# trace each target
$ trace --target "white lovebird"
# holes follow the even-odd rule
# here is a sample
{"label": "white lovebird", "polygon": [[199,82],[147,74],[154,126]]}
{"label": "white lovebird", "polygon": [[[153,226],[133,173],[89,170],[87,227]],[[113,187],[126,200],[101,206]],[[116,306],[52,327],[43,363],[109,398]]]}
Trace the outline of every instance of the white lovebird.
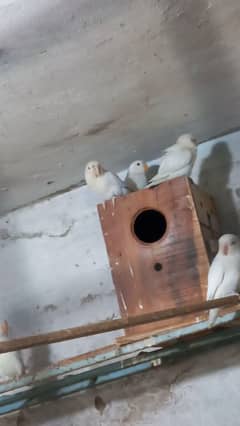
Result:
{"label": "white lovebird", "polygon": [[[210,267],[208,275],[208,283],[207,300],[211,300],[236,294],[239,290],[240,278],[240,240],[236,235],[230,234],[224,234],[219,240],[218,252],[213,261]],[[209,327],[211,327],[215,324],[218,314],[219,309],[216,308],[209,311]]]}
{"label": "white lovebird", "polygon": [[151,187],[157,185],[162,182],[176,177],[185,176],[190,176],[194,163],[196,159],[197,152],[196,139],[190,134],[183,134],[177,139],[176,143],[165,150],[163,155],[160,161],[160,165],[157,173],[150,181],[147,187]]}
{"label": "white lovebird", "polygon": [[148,170],[148,165],[144,162],[142,160],[139,160],[132,162],[129,167],[128,170],[125,180],[125,184],[130,191],[136,191],[144,188],[147,184],[147,176],[146,174]]}
{"label": "white lovebird", "polygon": [[126,195],[128,192],[124,182],[116,175],[113,173],[104,169],[98,161],[92,161],[86,164],[85,171],[85,179],[88,186],[94,191],[100,195],[103,195],[104,201],[107,200],[112,199],[119,196]]}
{"label": "white lovebird", "polygon": [[[24,367],[19,354],[18,352],[8,352],[10,353],[6,353],[0,354],[0,378],[8,380],[9,379],[19,378],[22,375],[24,371]],[[5,321],[0,324],[0,342],[8,341],[9,340],[8,335],[8,325],[7,321]]]}

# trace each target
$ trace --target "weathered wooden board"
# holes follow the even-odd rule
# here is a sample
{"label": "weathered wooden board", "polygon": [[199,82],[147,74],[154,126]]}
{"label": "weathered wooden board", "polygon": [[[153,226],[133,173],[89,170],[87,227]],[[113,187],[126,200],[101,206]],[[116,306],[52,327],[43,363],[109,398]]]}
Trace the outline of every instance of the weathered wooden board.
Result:
{"label": "weathered wooden board", "polygon": [[[183,305],[202,301],[206,299],[207,278],[209,263],[216,251],[216,243],[219,236],[218,220],[214,202],[211,197],[203,192],[187,178],[181,177],[166,182],[156,187],[139,191],[98,206],[98,210],[108,254],[114,283],[122,316],[130,316]],[[183,318],[169,320],[151,325],[139,326],[126,330],[126,335],[143,334],[157,330],[164,330],[184,326],[204,319],[205,315],[191,315]],[[157,238],[160,234],[164,227],[164,223],[153,214],[148,212],[153,210],[159,212],[163,215],[166,221],[166,228],[161,238]],[[153,242],[155,230],[157,241]],[[147,242],[148,237],[151,242]],[[146,219],[144,223],[144,214]]]}

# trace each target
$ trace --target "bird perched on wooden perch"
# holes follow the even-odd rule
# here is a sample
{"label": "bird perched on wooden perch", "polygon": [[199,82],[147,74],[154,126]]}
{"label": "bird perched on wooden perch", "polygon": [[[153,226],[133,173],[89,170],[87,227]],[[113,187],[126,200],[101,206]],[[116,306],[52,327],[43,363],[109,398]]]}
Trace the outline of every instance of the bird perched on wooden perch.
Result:
{"label": "bird perched on wooden perch", "polygon": [[177,140],[175,144],[167,148],[164,152],[164,154],[161,159],[157,174],[151,179],[149,183],[146,187],[148,188],[159,184],[160,183],[173,178],[183,176],[190,176],[194,163],[196,159],[197,152],[196,139],[190,134],[182,134]]}
{"label": "bird perched on wooden perch", "polygon": [[[20,356],[18,352],[7,352],[9,353],[4,353],[0,354],[0,377],[4,379],[11,379],[18,378],[23,374],[24,368],[23,364],[20,358]],[[0,325],[0,342],[3,342],[9,340],[8,335],[8,329],[9,329],[7,321],[3,321]]]}
{"label": "bird perched on wooden perch", "polygon": [[145,162],[141,160],[139,160],[132,162],[129,166],[125,180],[125,184],[129,191],[133,192],[144,188],[147,184],[147,176],[148,166]]}
{"label": "bird perched on wooden perch", "polygon": [[[219,240],[219,245],[218,252],[213,261],[210,267],[208,277],[208,285],[207,300],[210,300],[235,294],[239,291],[240,279],[240,240],[236,235],[230,234],[224,234]],[[211,327],[215,324],[218,314],[219,309],[214,309],[209,312],[209,327]]]}
{"label": "bird perched on wooden perch", "polygon": [[85,179],[88,186],[94,191],[99,194],[103,196],[104,200],[112,199],[119,196],[125,195],[129,192],[124,182],[116,175],[110,171],[104,169],[101,164],[97,161],[92,161],[86,164],[85,171]]}

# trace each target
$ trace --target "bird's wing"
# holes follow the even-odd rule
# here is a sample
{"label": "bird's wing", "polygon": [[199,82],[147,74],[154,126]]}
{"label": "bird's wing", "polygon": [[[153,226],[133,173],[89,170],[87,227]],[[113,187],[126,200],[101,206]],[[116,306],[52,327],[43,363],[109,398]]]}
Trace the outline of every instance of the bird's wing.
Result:
{"label": "bird's wing", "polygon": [[123,183],[123,181],[115,174],[109,171],[105,173],[105,175],[106,181],[108,185],[117,185],[121,186]]}
{"label": "bird's wing", "polygon": [[147,171],[146,175],[148,183],[156,174],[157,174],[159,169],[159,165],[155,165],[157,164],[150,166]]}
{"label": "bird's wing", "polygon": [[125,186],[130,192],[134,192],[138,189],[136,184],[130,177],[128,173],[127,175],[124,182]]}
{"label": "bird's wing", "polygon": [[106,180],[108,188],[112,188],[113,192],[113,196],[117,196],[128,193],[128,190],[124,182],[115,174],[111,172],[107,172],[106,175]]}
{"label": "bird's wing", "polygon": [[[224,273],[223,268],[219,267],[219,263],[216,268],[216,264],[212,273],[211,280],[212,288],[213,292],[209,295],[208,299],[216,299],[228,296],[237,292],[238,288],[240,275],[238,269],[230,270]],[[210,310],[209,315],[209,319],[208,321],[209,327],[212,327],[216,322],[218,316],[219,308],[215,308]],[[222,269],[222,275],[221,271]],[[211,290],[211,288],[208,289]]]}
{"label": "bird's wing", "polygon": [[223,297],[227,296],[236,292],[238,292],[238,288],[240,277],[239,271],[236,269],[231,269],[233,270],[228,270],[224,275],[224,276],[223,280],[219,289],[219,286],[215,294],[216,297]]}
{"label": "bird's wing", "polygon": [[158,174],[164,175],[166,174],[170,174],[187,166],[191,163],[192,159],[192,153],[191,151],[186,149],[183,150],[177,149],[169,151],[169,149],[164,156],[162,158],[159,169]]}
{"label": "bird's wing", "polygon": [[180,149],[176,147],[173,150],[173,147],[167,149],[165,155],[162,157],[158,171],[158,173],[150,180],[150,184],[155,184],[160,183],[162,179],[168,179],[172,175],[183,169],[192,163],[193,159],[193,155],[191,151],[186,149]]}
{"label": "bird's wing", "polygon": [[224,269],[221,260],[218,256],[216,256],[213,261],[210,267],[208,275],[208,283],[207,300],[211,300],[214,299],[217,291],[222,284],[224,279]]}

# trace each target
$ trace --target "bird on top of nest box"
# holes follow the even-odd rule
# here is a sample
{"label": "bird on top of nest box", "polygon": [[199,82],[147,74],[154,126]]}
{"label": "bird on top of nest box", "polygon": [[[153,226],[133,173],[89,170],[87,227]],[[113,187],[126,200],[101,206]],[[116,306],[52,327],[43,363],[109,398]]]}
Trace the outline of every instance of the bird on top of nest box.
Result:
{"label": "bird on top of nest box", "polygon": [[119,196],[125,195],[129,192],[124,182],[116,175],[110,171],[104,169],[101,164],[97,161],[92,161],[86,164],[85,171],[85,179],[88,186],[94,191],[99,194],[103,196],[104,200],[109,200]]}
{"label": "bird on top of nest box", "polygon": [[[210,267],[208,275],[208,283],[207,300],[211,300],[232,295],[238,293],[240,282],[240,240],[236,235],[230,234],[224,234],[219,240],[219,245],[218,252],[213,261]],[[212,309],[209,313],[209,328],[215,324],[218,314],[219,309]]]}
{"label": "bird on top of nest box", "polygon": [[145,162],[141,160],[139,160],[132,162],[129,166],[125,180],[125,184],[129,191],[133,192],[144,188],[147,184],[147,176],[148,166]]}
{"label": "bird on top of nest box", "polygon": [[148,188],[157,185],[160,183],[173,178],[183,176],[190,176],[194,163],[196,159],[197,151],[197,142],[195,138],[190,134],[182,134],[177,140],[175,144],[169,147],[165,150],[160,163],[157,174],[151,179],[148,185],[145,186]]}
{"label": "bird on top of nest box", "polygon": [[[9,353],[4,353],[0,354],[0,377],[6,379],[11,379],[18,378],[22,375],[24,371],[24,367],[18,352],[7,352]],[[8,323],[7,321],[3,321],[0,325],[0,342],[8,341],[9,340],[8,335]]]}

